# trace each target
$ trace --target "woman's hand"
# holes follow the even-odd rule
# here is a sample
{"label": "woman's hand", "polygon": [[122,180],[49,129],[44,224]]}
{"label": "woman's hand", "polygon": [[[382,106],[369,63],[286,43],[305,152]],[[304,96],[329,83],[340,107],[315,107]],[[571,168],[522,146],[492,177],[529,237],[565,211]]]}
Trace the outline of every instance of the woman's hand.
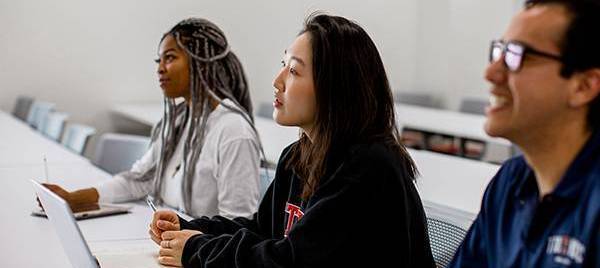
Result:
{"label": "woman's hand", "polygon": [[[95,210],[99,209],[98,201],[99,197],[97,190],[94,188],[89,188],[76,191],[72,192],[69,192],[57,185],[53,184],[48,184],[44,183],[43,185],[66,201],[69,205],[73,213],[84,211]],[[43,208],[40,203],[38,198],[38,204]]]}
{"label": "woman's hand", "polygon": [[149,233],[151,238],[156,244],[160,245],[162,240],[161,236],[163,232],[168,231],[180,231],[180,224],[178,215],[174,212],[169,210],[159,210],[154,213],[152,221],[150,225]]}
{"label": "woman's hand", "polygon": [[202,232],[193,230],[184,230],[180,231],[166,231],[162,233],[159,254],[158,260],[160,264],[164,265],[180,267],[182,266],[181,258],[182,256],[183,248],[188,239],[193,236],[198,234],[202,234]]}

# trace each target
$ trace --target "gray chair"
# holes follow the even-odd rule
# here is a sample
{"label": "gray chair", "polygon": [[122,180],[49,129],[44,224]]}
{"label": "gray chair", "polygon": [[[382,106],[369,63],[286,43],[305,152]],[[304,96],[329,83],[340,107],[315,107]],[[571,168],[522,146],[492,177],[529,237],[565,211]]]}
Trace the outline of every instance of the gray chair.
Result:
{"label": "gray chair", "polygon": [[487,106],[488,102],[487,100],[471,98],[466,98],[461,101],[461,103],[459,109],[460,112],[465,113],[481,115],[485,115],[485,107]]}
{"label": "gray chair", "polygon": [[396,92],[394,95],[395,102],[403,104],[415,105],[420,106],[432,108],[441,108],[440,102],[432,95],[428,93],[406,92]]}
{"label": "gray chair", "polygon": [[140,159],[149,148],[149,146],[151,139],[145,136],[111,133],[106,133],[101,135],[95,147],[95,155],[93,161],[93,163],[102,169],[113,175],[123,171],[129,170],[136,160]]}
{"label": "gray chair", "polygon": [[266,167],[260,169],[260,187],[261,185],[260,193],[261,199],[262,199],[266,191],[270,185],[274,178],[275,174],[275,169],[267,168]]}
{"label": "gray chair", "polygon": [[50,102],[38,101],[34,101],[31,108],[27,118],[27,123],[36,129],[40,129],[40,125],[42,124],[45,119],[46,115],[54,110],[55,104]]}
{"label": "gray chair", "polygon": [[96,130],[92,127],[80,124],[70,124],[66,127],[63,137],[62,135],[61,143],[67,148],[81,155],[83,155],[84,152],[90,137],[95,134]]}
{"label": "gray chair", "polygon": [[423,204],[427,218],[428,233],[432,252],[437,268],[445,267],[450,263],[456,251],[462,242],[471,224],[475,217],[475,215],[442,205],[424,201]]}
{"label": "gray chair", "polygon": [[264,103],[260,103],[256,115],[260,117],[271,119],[273,118],[273,114],[274,108],[272,104],[263,102]]}
{"label": "gray chair", "polygon": [[509,157],[515,157],[523,154],[522,150],[515,144],[511,144],[510,150],[511,152],[510,151],[511,156]]}
{"label": "gray chair", "polygon": [[57,112],[52,112],[47,114],[45,118],[42,122],[40,126],[40,130],[43,134],[56,141],[59,141],[63,132],[66,122],[66,121],[69,116],[67,113]]}
{"label": "gray chair", "polygon": [[13,115],[23,121],[26,121],[32,105],[34,101],[35,100],[31,97],[27,96],[18,96],[15,105],[13,109]]}

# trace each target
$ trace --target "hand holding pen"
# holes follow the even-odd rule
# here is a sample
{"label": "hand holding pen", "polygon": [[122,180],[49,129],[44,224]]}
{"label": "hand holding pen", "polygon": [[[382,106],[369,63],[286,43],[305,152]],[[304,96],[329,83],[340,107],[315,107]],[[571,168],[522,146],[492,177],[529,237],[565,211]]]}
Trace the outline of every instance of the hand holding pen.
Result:
{"label": "hand holding pen", "polygon": [[151,238],[156,244],[160,245],[162,240],[161,236],[163,232],[168,231],[180,231],[180,226],[179,217],[177,213],[171,210],[157,210],[150,196],[146,200],[149,206],[154,212],[152,221],[149,227],[149,233]]}

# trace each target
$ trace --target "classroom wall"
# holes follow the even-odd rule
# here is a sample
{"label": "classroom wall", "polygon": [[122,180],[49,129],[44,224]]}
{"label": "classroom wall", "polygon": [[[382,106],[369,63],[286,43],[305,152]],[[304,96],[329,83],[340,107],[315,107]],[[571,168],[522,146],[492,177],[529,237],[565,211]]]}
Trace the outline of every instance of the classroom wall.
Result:
{"label": "classroom wall", "polygon": [[488,54],[490,41],[501,37],[511,18],[522,6],[523,0],[495,0],[491,1],[471,0],[446,0],[440,1],[427,0],[418,2],[417,38],[415,90],[431,93],[440,98],[444,106],[450,109],[458,109],[461,100],[465,97],[487,99],[489,86],[483,78],[483,74],[488,62]]}
{"label": "classroom wall", "polygon": [[0,5],[0,25],[4,26],[0,34],[0,88],[1,92],[0,109],[11,110],[17,95],[26,94],[57,103],[57,107],[72,114],[71,119],[98,126],[102,130],[112,130],[109,108],[116,103],[160,101],[161,95],[157,80],[155,60],[158,42],[162,34],[181,19],[191,16],[206,17],[221,26],[229,38],[233,51],[237,53],[246,69],[255,103],[262,101],[271,102],[272,90],[272,79],[278,70],[283,51],[293,40],[300,29],[304,18],[314,10],[324,10],[350,17],[360,22],[371,34],[379,47],[389,72],[392,83],[396,88],[412,88],[415,75],[416,1],[356,1],[352,4],[344,0],[316,1],[287,1],[265,0],[259,5],[254,1],[229,1],[219,0],[197,1],[159,1],[155,0],[121,1],[114,0],[100,1],[81,1],[69,0],[39,1],[27,0],[13,1],[1,0]]}
{"label": "classroom wall", "polygon": [[23,94],[57,103],[58,109],[71,113],[71,120],[94,125],[102,132],[114,130],[114,117],[108,110],[116,103],[161,101],[161,93],[157,81],[155,59],[159,39],[163,33],[180,20],[190,16],[206,17],[221,26],[229,38],[233,51],[238,54],[247,72],[255,105],[261,102],[271,102],[273,77],[280,67],[280,61],[283,51],[293,40],[301,28],[303,19],[314,10],[322,10],[352,18],[364,26],[380,49],[394,91],[429,91],[439,96],[448,107],[454,108],[463,96],[487,96],[482,75],[486,62],[489,40],[500,35],[518,5],[516,1],[495,0],[491,1],[461,0],[390,1],[386,0],[358,1],[338,0],[316,1],[280,1],[275,0],[253,1],[214,0],[194,1],[189,0],[167,1],[149,0],[119,1],[115,0],[93,1],[60,0],[50,1],[21,0],[17,1],[0,0],[0,87],[0,109],[11,111],[16,95]]}

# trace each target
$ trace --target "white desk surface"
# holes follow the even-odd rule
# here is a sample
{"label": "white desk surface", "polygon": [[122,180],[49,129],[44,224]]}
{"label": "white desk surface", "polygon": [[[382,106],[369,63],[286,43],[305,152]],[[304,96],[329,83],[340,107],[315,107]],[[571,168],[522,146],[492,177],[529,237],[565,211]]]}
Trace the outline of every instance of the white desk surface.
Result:
{"label": "white desk surface", "polygon": [[0,112],[0,168],[7,167],[23,166],[43,164],[43,159],[45,155],[49,164],[64,164],[85,163],[89,161],[82,156],[73,153],[58,143],[44,136],[13,116],[4,112]]}
{"label": "white desk surface", "polygon": [[510,142],[504,139],[490,137],[484,130],[485,116],[457,112],[448,110],[434,109],[425,107],[395,103],[397,121],[400,127],[407,127],[444,134],[461,137],[475,139],[503,145],[510,146]]}
{"label": "white desk surface", "polygon": [[136,104],[124,104],[114,105],[111,109],[111,111],[125,117],[143,124],[153,127],[162,118],[163,114],[163,103],[138,103]]}
{"label": "white desk surface", "polygon": [[[29,216],[31,212],[37,205],[33,188],[29,180],[34,179],[44,181],[44,165],[39,154],[44,152],[53,157],[48,160],[48,170],[50,183],[57,183],[70,190],[91,186],[103,180],[110,179],[110,175],[92,165],[89,161],[67,150],[63,150],[59,145],[37,133],[5,112],[0,111],[0,149],[0,190],[2,188],[0,212],[2,219],[0,226],[3,233],[0,245],[1,267],[71,267],[54,230],[47,219]],[[137,243],[148,244],[147,232],[152,212],[146,205],[129,203],[133,206],[132,213],[108,217],[79,221],[79,225],[84,236],[89,243],[92,250],[104,249],[113,242],[121,245],[124,241],[131,241],[130,244]],[[17,156],[19,161],[8,161]],[[6,142],[5,138],[12,138],[11,142]],[[23,146],[29,149],[23,151]],[[29,144],[36,145],[29,148]]]}
{"label": "white desk surface", "polygon": [[421,176],[417,179],[417,188],[423,200],[444,205],[470,213],[474,216],[479,212],[483,194],[489,182],[497,172],[500,166],[494,164],[462,158],[454,157],[427,151],[423,151],[408,149],[409,153],[415,162],[419,171]]}
{"label": "white desk surface", "polygon": [[257,116],[255,119],[255,126],[259,134],[267,160],[272,163],[277,164],[282,151],[286,147],[299,139],[300,131],[298,127],[287,127],[279,125],[271,119],[262,118]]}

